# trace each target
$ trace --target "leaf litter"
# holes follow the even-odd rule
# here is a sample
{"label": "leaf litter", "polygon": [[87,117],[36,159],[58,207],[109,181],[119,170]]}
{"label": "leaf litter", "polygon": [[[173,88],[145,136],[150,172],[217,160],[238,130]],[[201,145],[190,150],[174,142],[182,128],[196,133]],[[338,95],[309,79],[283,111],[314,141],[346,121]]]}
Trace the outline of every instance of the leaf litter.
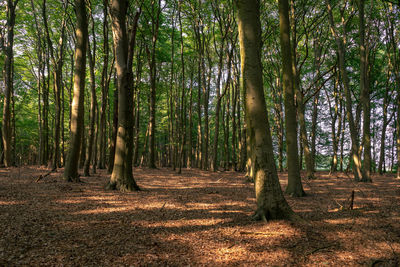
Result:
{"label": "leaf litter", "polygon": [[[398,266],[400,261],[400,182],[391,175],[373,176],[373,183],[354,183],[347,174],[340,173],[333,175],[324,172],[318,173],[316,180],[304,180],[304,186],[307,196],[302,198],[286,197],[292,207],[308,224],[287,221],[255,222],[250,219],[255,207],[253,184],[247,182],[243,174],[235,172],[208,172],[195,169],[183,170],[181,175],[170,169],[134,169],[134,177],[143,190],[139,192],[123,193],[103,189],[110,176],[103,169],[88,177],[81,177],[83,183],[68,183],[62,180],[62,169],[36,182],[39,176],[48,173],[47,169],[31,166],[30,167],[0,169],[0,266],[212,266],[366,266]],[[287,174],[281,173],[280,178],[283,189],[287,181]],[[353,189],[355,193],[353,209],[348,208]]]}

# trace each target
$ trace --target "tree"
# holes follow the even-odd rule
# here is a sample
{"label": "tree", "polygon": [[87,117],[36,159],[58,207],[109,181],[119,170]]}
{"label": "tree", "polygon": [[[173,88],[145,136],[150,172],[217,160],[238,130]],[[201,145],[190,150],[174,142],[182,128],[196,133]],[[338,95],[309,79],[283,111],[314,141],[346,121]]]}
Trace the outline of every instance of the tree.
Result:
{"label": "tree", "polygon": [[78,174],[78,164],[81,145],[82,131],[84,124],[84,94],[86,71],[86,55],[88,36],[88,28],[87,15],[85,3],[85,0],[75,0],[76,20],[76,44],[75,51],[74,74],[74,78],[73,99],[71,111],[71,137],[66,165],[64,173],[64,177],[67,181],[76,182],[80,180]]}
{"label": "tree", "polygon": [[[336,27],[334,20],[331,3],[331,0],[326,0],[326,4],[328,12],[328,16],[332,33],[335,39],[339,62],[339,68],[340,72],[345,93],[346,105],[346,109],[347,117],[349,125],[351,138],[351,145],[352,163],[354,178],[358,182],[362,176],[361,165],[361,161],[358,150],[359,148],[357,136],[358,136],[357,131],[356,124],[354,120],[352,104],[352,99],[350,89],[349,79],[348,74],[346,68],[346,52],[345,48],[344,37],[339,36]],[[346,21],[342,16],[342,27],[345,28]]]}
{"label": "tree", "polygon": [[[93,18],[93,14],[90,6],[90,16],[92,23],[92,29],[93,49],[91,49],[90,40],[88,40],[88,57],[89,61],[90,83],[90,94],[91,98],[90,105],[90,120],[89,137],[84,166],[84,176],[89,176],[89,172],[90,166],[92,160],[93,150],[96,145],[94,142],[95,136],[96,111],[97,109],[96,87],[95,80],[95,70],[96,48],[95,23]],[[93,169],[94,173],[95,171],[94,167]]]}
{"label": "tree", "polygon": [[158,0],[158,4],[151,4],[151,9],[152,10],[148,11],[150,17],[151,23],[151,36],[150,47],[146,44],[146,50],[148,58],[149,69],[150,73],[150,99],[149,134],[149,162],[148,164],[150,168],[156,168],[155,161],[156,152],[155,151],[155,145],[156,123],[156,85],[157,71],[156,52],[157,44],[160,22],[160,16],[162,8],[161,5],[161,0]]}
{"label": "tree", "polygon": [[[132,60],[133,53],[129,51],[129,47],[126,26],[126,16],[128,8],[128,0],[112,0],[110,4],[110,12],[112,20],[112,25],[113,39],[115,51],[115,64],[118,86],[118,128],[113,170],[107,188],[112,189],[116,189],[122,191],[127,191],[140,190],[134,179],[132,170],[133,140],[132,95],[132,83],[133,79],[132,72],[132,64],[128,61]],[[135,45],[134,40],[132,45]]]}
{"label": "tree", "polygon": [[2,136],[4,156],[4,163],[6,167],[10,167],[14,164],[12,159],[11,148],[12,144],[11,111],[10,105],[14,89],[13,88],[13,59],[14,31],[15,21],[16,15],[15,10],[19,0],[11,1],[13,0],[7,0],[7,5],[6,9],[7,15],[7,37],[5,49],[4,77],[5,85],[3,111]]}
{"label": "tree", "polygon": [[286,141],[287,151],[288,181],[288,185],[285,192],[291,195],[299,197],[306,195],[302,186],[299,168],[297,138],[297,131],[296,110],[294,102],[294,80],[292,66],[292,58],[290,38],[289,9],[288,0],[280,0],[279,3],[280,31],[280,37],[282,61],[283,79],[284,100],[285,114]]}
{"label": "tree", "polygon": [[359,8],[359,22],[360,44],[360,83],[361,99],[363,111],[363,134],[364,156],[362,182],[372,182],[370,175],[371,169],[371,144],[370,121],[371,112],[370,103],[370,91],[368,75],[369,59],[368,53],[369,49],[367,49],[368,44],[365,39],[365,23],[364,14],[365,4],[365,0],[358,0]]}
{"label": "tree", "polygon": [[252,157],[257,167],[255,177],[255,188],[257,208],[254,218],[264,220],[288,218],[292,219],[294,214],[284,197],[280,185],[274,159],[270,129],[264,96],[261,59],[261,35],[260,12],[260,2],[256,0],[236,0],[238,11],[238,24],[241,58],[242,82],[242,89],[245,97],[244,101],[248,127],[252,141]]}

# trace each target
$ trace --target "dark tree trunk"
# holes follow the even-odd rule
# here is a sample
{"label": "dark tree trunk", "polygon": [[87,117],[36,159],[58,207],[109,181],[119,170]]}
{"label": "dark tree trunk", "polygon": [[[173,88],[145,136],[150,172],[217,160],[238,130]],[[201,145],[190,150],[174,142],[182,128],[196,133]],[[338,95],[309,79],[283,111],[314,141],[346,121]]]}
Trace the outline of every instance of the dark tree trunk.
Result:
{"label": "dark tree trunk", "polygon": [[4,165],[8,167],[12,166],[12,136],[11,113],[11,98],[13,94],[13,55],[14,33],[15,19],[16,15],[15,12],[16,6],[19,0],[14,1],[10,0],[7,0],[7,5],[6,9],[7,15],[7,44],[5,48],[4,78],[5,84],[4,98],[3,111],[2,134],[3,147],[4,155]]}
{"label": "dark tree trunk", "polygon": [[290,37],[289,10],[289,5],[287,0],[280,0],[279,3],[280,27],[280,39],[282,55],[283,85],[284,96],[285,116],[286,139],[288,174],[288,185],[285,192],[291,195],[299,197],[306,195],[302,186],[299,168],[298,154],[297,137],[297,131],[296,110],[294,102],[294,79],[292,69],[292,55]]}

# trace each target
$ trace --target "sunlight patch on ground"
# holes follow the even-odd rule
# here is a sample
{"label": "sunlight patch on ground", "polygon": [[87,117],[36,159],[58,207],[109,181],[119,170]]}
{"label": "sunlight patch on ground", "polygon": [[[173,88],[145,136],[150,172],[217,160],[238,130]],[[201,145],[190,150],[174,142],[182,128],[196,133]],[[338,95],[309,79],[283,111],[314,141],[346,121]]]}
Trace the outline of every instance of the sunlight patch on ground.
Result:
{"label": "sunlight patch on ground", "polygon": [[148,221],[143,221],[143,224],[147,225],[150,228],[156,228],[161,227],[165,228],[172,227],[176,228],[177,227],[187,227],[206,226],[210,226],[215,225],[224,221],[224,219],[217,219],[213,218],[209,219],[187,219],[181,218],[183,219],[171,220],[167,220],[160,222],[150,223],[150,225]]}
{"label": "sunlight patch on ground", "polygon": [[99,214],[106,213],[121,212],[125,212],[137,209],[134,207],[117,207],[105,208],[104,207],[95,209],[89,210],[84,210],[71,213],[74,215],[80,215]]}
{"label": "sunlight patch on ground", "polygon": [[22,205],[26,204],[26,202],[20,201],[0,201],[0,205]]}

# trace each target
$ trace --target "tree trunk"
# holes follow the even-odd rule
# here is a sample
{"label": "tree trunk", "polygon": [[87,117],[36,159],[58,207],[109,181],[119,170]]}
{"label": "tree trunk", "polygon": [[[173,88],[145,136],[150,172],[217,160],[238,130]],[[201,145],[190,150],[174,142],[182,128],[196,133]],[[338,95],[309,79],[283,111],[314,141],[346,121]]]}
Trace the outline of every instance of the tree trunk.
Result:
{"label": "tree trunk", "polygon": [[15,19],[16,15],[15,12],[16,6],[19,0],[14,1],[10,0],[7,0],[7,5],[6,9],[7,15],[7,44],[5,50],[4,76],[5,84],[3,111],[2,136],[3,141],[4,161],[4,165],[9,168],[12,164],[12,143],[11,114],[10,106],[11,102],[11,98],[13,94],[13,55],[14,33]]}
{"label": "tree trunk", "polygon": [[389,104],[389,92],[390,90],[388,84],[389,86],[389,78],[390,72],[388,69],[387,74],[387,80],[386,89],[384,93],[383,106],[382,108],[383,112],[383,119],[381,136],[380,143],[380,150],[378,168],[378,172],[381,176],[383,173],[384,169],[383,167],[385,159],[385,150],[386,130],[389,122],[387,116]]}
{"label": "tree trunk", "polygon": [[286,193],[292,196],[300,197],[305,195],[305,193],[302,186],[299,168],[297,139],[297,131],[296,110],[294,102],[294,79],[292,69],[292,55],[290,38],[289,7],[287,0],[280,0],[279,3],[280,29],[280,38],[282,59],[284,99],[285,113],[286,140],[287,154],[288,178],[288,185],[286,189]]}
{"label": "tree trunk", "polygon": [[97,145],[94,143],[95,133],[95,122],[97,115],[96,116],[97,106],[96,88],[95,77],[95,71],[96,49],[96,44],[95,27],[93,18],[93,14],[90,14],[92,22],[92,27],[93,49],[93,53],[92,53],[90,44],[90,40],[88,38],[88,54],[90,73],[90,94],[91,98],[90,105],[90,126],[89,131],[88,144],[86,152],[86,156],[84,166],[84,176],[90,176],[89,171],[94,149],[92,148]]}
{"label": "tree trunk", "polygon": [[116,77],[114,77],[114,82],[115,86],[113,94],[113,114],[112,127],[110,139],[110,146],[109,150],[110,152],[109,156],[108,169],[108,173],[110,173],[111,175],[114,166],[114,162],[116,146],[117,135],[118,127],[118,117],[119,119],[118,111],[119,113],[118,106],[119,101],[118,96],[119,92],[118,87],[118,83]]}
{"label": "tree trunk", "polygon": [[365,39],[365,27],[364,14],[365,0],[359,0],[359,23],[360,45],[360,82],[361,100],[363,112],[363,135],[364,155],[362,182],[372,182],[370,173],[371,171],[371,145],[370,122],[371,111],[370,108],[370,98],[368,76],[368,69],[369,59],[367,45],[368,45]]}
{"label": "tree trunk", "polygon": [[238,24],[241,56],[242,80],[243,84],[242,88],[245,97],[246,115],[251,138],[254,146],[251,150],[258,167],[255,179],[255,188],[257,208],[254,218],[264,220],[288,218],[292,219],[294,214],[284,197],[280,186],[275,164],[273,152],[272,142],[264,94],[262,76],[261,51],[261,34],[260,11],[260,2],[256,0],[237,0],[238,11]]}
{"label": "tree trunk", "polygon": [[84,121],[84,94],[86,70],[86,54],[88,35],[88,27],[85,0],[75,0],[75,7],[77,19],[76,30],[76,34],[77,38],[76,41],[75,56],[73,101],[71,113],[71,138],[69,151],[64,174],[64,177],[67,181],[76,182],[80,180],[78,174],[78,168],[79,154],[81,146],[81,138]]}
{"label": "tree trunk", "polygon": [[156,155],[155,150],[155,145],[156,123],[155,117],[156,115],[156,78],[157,74],[156,53],[156,47],[160,22],[161,6],[161,0],[159,0],[157,5],[152,3],[151,26],[151,32],[152,36],[151,47],[151,51],[147,48],[148,59],[149,63],[150,79],[150,100],[149,133],[149,159],[148,168],[156,168],[155,159]]}
{"label": "tree trunk", "polygon": [[106,146],[106,112],[108,93],[109,85],[107,77],[108,67],[109,50],[108,37],[108,24],[107,20],[108,14],[108,0],[103,0],[103,65],[101,79],[101,102],[100,117],[99,134],[99,138],[100,142],[99,145],[100,149],[99,158],[99,168],[104,170],[106,163],[106,149],[104,149]]}
{"label": "tree trunk", "polygon": [[332,10],[330,2],[332,0],[326,0],[328,15],[331,27],[331,30],[335,38],[339,60],[339,67],[341,75],[345,93],[346,101],[346,111],[350,130],[351,140],[352,161],[353,161],[352,167],[355,181],[359,181],[362,176],[361,167],[361,160],[359,156],[358,134],[352,111],[352,101],[350,89],[349,79],[347,73],[345,61],[346,57],[345,54],[345,50],[343,38],[339,37],[335,27],[336,27],[333,18]]}
{"label": "tree trunk", "polygon": [[110,8],[110,12],[112,20],[112,28],[116,62],[115,66],[116,70],[118,86],[118,131],[117,136],[113,170],[107,188],[112,189],[116,189],[122,191],[140,190],[133,177],[132,165],[133,143],[132,100],[132,83],[133,79],[131,65],[131,58],[133,53],[128,52],[128,38],[126,28],[126,15],[128,7],[128,0],[112,0]]}

